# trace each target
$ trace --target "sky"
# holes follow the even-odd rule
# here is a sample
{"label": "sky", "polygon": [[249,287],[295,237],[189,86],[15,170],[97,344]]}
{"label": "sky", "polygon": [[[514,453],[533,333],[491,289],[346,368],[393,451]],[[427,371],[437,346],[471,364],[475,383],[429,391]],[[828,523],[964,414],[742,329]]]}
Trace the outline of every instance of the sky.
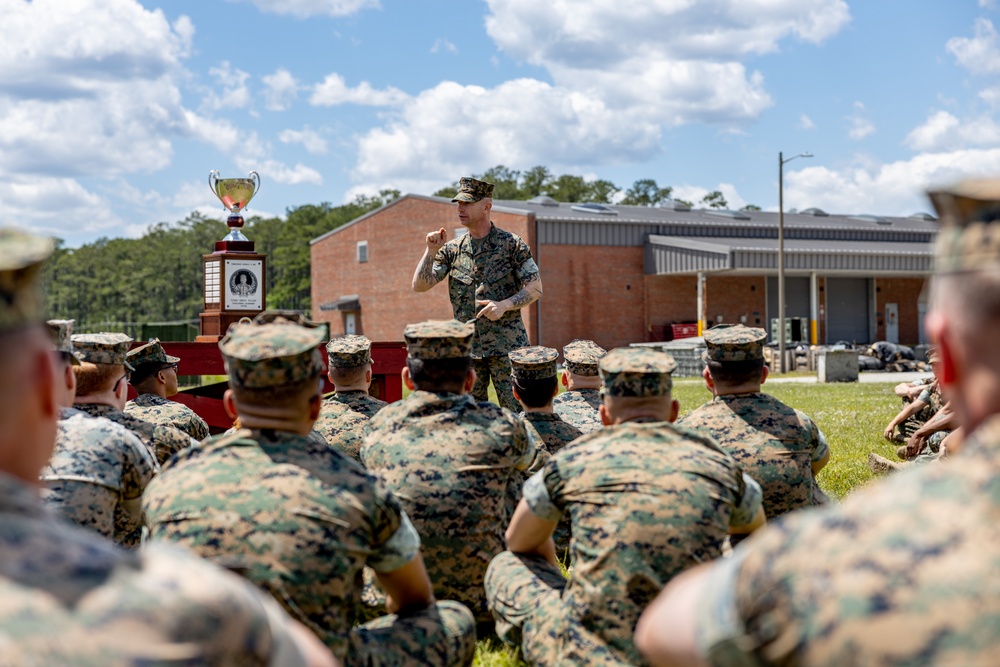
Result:
{"label": "sky", "polygon": [[0,0],[0,222],[57,236],[73,248],[101,237],[140,237],[149,224],[180,221],[194,211],[223,220],[226,214],[208,186],[208,172],[216,168],[225,179],[258,171],[262,187],[244,215],[279,216],[304,204],[341,204],[386,188],[426,195],[498,164],[520,171],[542,164],[554,173],[608,179],[624,190],[637,180],[651,178],[688,201],[720,189],[734,209],[750,203],[769,211],[779,208],[779,155],[814,154],[784,164],[784,208],[818,207],[830,213],[904,215],[931,210],[923,191],[966,176],[1000,174],[1000,12],[997,0],[632,0]]}

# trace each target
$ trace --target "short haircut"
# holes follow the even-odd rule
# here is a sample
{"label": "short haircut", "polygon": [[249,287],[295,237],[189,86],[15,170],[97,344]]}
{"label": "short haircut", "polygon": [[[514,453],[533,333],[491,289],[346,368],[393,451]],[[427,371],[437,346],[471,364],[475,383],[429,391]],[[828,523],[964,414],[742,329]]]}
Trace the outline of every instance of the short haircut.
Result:
{"label": "short haircut", "polygon": [[172,363],[154,362],[139,365],[132,374],[131,383],[137,390],[148,380],[152,379],[161,371],[174,365]]}
{"label": "short haircut", "polygon": [[517,390],[519,399],[527,408],[542,408],[551,404],[558,387],[556,376],[537,379],[527,379],[513,378],[513,383]]}
{"label": "short haircut", "polygon": [[365,374],[368,368],[368,364],[364,364],[360,366],[341,367],[339,366],[330,366],[329,370],[329,374],[334,384],[347,386],[359,384],[363,382],[365,378]]}
{"label": "short haircut", "polygon": [[710,359],[706,363],[714,382],[719,385],[730,386],[737,386],[760,381],[764,365],[764,359],[757,359],[738,361],[728,361],[722,362]]}
{"label": "short haircut", "polygon": [[991,330],[1000,325],[1000,267],[995,267],[990,269],[967,273],[938,275],[934,277],[931,284],[932,308],[952,314],[951,319],[958,322],[963,335],[984,329]]}
{"label": "short haircut", "polygon": [[470,357],[460,357],[440,359],[420,359],[407,356],[407,366],[411,379],[417,389],[431,391],[449,391],[455,393],[459,393],[463,387],[472,364]]}
{"label": "short haircut", "polygon": [[77,396],[87,396],[113,389],[115,384],[123,377],[126,371],[123,364],[96,364],[84,362],[79,366],[73,367],[77,383]]}
{"label": "short haircut", "polygon": [[315,396],[320,395],[319,376],[310,378],[295,383],[277,386],[257,388],[248,388],[231,385],[236,403],[247,405],[284,408],[289,407],[296,407],[311,400]]}

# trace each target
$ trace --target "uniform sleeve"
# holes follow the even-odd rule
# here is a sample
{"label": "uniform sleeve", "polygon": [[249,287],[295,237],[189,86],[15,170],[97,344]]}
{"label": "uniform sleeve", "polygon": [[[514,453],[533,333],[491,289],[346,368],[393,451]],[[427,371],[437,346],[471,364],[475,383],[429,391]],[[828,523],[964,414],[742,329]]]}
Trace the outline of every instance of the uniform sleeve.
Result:
{"label": "uniform sleeve", "polygon": [[693,609],[695,625],[695,637],[696,649],[704,661],[713,665],[725,665],[729,667],[755,667],[761,664],[753,654],[737,648],[747,634],[745,624],[740,615],[736,592],[740,570],[748,549],[741,548],[734,551],[733,557],[716,560],[710,568],[706,586]]}
{"label": "uniform sleeve", "polygon": [[916,399],[927,404],[929,404],[931,400],[931,391],[928,389],[923,389]]}
{"label": "uniform sleeve", "polygon": [[552,502],[545,480],[545,468],[530,477],[525,483],[523,489],[523,497],[530,510],[540,518],[551,521],[558,521],[564,512]]}
{"label": "uniform sleeve", "polygon": [[829,452],[829,446],[825,435],[811,418],[797,410],[802,422],[808,432],[808,441],[811,447],[810,460],[812,462],[821,461]]}
{"label": "uniform sleeve", "polygon": [[515,463],[515,469],[522,471],[527,471],[532,465],[535,459],[538,445],[534,438],[526,427],[524,422],[520,418],[514,417],[513,441],[517,459]]}
{"label": "uniform sleeve", "polygon": [[450,270],[453,258],[453,250],[451,244],[446,244],[440,248],[435,256],[432,267],[432,273],[435,279],[439,282],[446,278]]}
{"label": "uniform sleeve", "polygon": [[121,436],[126,458],[126,464],[123,472],[121,492],[126,500],[140,499],[148,483],[160,472],[160,466],[149,450],[137,437],[130,433],[123,433]]}
{"label": "uniform sleeve", "polygon": [[535,280],[539,277],[539,270],[537,265],[533,259],[529,248],[526,242],[522,239],[518,238],[514,249],[513,258],[513,264],[516,268],[517,275],[523,284]]}
{"label": "uniform sleeve", "polygon": [[385,487],[383,481],[377,480],[375,490],[374,541],[372,552],[365,562],[377,572],[393,572],[409,562],[419,553],[420,543],[419,535],[391,492]]}
{"label": "uniform sleeve", "polygon": [[759,484],[755,480],[742,472],[743,492],[738,504],[734,509],[730,519],[729,526],[736,527],[744,526],[751,523],[762,506],[762,490]]}

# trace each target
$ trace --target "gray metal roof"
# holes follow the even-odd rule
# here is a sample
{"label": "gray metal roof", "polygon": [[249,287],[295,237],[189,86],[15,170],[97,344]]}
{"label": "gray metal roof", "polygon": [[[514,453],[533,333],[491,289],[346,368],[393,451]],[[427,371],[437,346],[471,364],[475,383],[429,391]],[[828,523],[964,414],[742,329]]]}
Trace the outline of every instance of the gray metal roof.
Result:
{"label": "gray metal roof", "polygon": [[[869,275],[876,273],[928,274],[932,271],[933,247],[930,243],[875,243],[860,241],[841,241],[785,239],[785,269],[794,272],[855,273]],[[699,272],[740,271],[751,273],[769,273],[777,271],[777,239],[753,238],[700,238],[651,235],[645,245],[645,273],[650,274],[687,274]]]}

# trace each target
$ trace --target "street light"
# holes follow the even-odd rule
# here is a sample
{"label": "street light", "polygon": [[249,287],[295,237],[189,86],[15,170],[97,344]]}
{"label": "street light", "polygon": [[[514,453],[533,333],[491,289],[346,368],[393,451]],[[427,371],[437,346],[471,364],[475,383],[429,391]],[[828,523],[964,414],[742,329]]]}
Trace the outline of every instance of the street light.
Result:
{"label": "street light", "polygon": [[783,165],[799,157],[806,158],[814,157],[810,152],[799,153],[788,158],[783,158],[783,153],[779,151],[779,204],[778,239],[778,305],[779,319],[778,324],[779,352],[778,373],[786,373],[785,362],[786,345],[785,326],[785,286],[784,263],[784,222],[783,199]]}

